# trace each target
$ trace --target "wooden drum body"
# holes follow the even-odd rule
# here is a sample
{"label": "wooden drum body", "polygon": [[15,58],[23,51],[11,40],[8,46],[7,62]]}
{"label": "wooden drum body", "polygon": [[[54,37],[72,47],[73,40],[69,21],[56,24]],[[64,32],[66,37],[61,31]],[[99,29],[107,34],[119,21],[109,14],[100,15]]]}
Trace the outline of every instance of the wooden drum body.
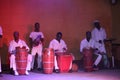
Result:
{"label": "wooden drum body", "polygon": [[83,50],[84,60],[84,67],[85,71],[89,72],[93,70],[93,49],[89,48],[91,49],[85,49]]}
{"label": "wooden drum body", "polygon": [[26,69],[27,65],[27,58],[28,54],[26,48],[16,48],[16,67],[19,74],[25,74]]}
{"label": "wooden drum body", "polygon": [[53,49],[49,48],[46,48],[43,53],[42,60],[43,58],[43,67],[44,73],[49,74],[51,74],[53,72],[54,64],[54,53]]}
{"label": "wooden drum body", "polygon": [[60,72],[68,72],[71,64],[72,62],[72,55],[65,55],[67,54],[63,55],[62,53],[62,55],[58,55],[57,57],[58,67],[59,65]]}

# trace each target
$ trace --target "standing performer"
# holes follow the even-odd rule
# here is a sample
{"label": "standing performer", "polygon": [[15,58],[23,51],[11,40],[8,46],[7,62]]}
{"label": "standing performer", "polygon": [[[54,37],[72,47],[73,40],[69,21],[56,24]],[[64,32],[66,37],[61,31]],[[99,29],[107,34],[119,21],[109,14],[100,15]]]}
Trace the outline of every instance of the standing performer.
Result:
{"label": "standing performer", "polygon": [[102,55],[104,60],[104,67],[107,68],[109,67],[109,64],[107,56],[104,42],[106,38],[106,33],[105,29],[101,27],[99,20],[95,20],[94,23],[94,27],[95,27],[92,31],[92,39],[94,39],[97,44],[96,43],[97,50],[98,48],[97,53]]}
{"label": "standing performer", "polygon": [[[2,46],[2,41],[1,40],[3,35],[2,28],[0,25],[0,49]],[[1,65],[1,53],[0,56],[0,74],[2,72]]]}
{"label": "standing performer", "polygon": [[[9,46],[10,60],[10,69],[13,69],[14,73],[14,75],[19,75],[19,74],[16,68],[16,59],[15,61],[16,55],[16,48],[19,47],[21,48],[24,47],[28,50],[26,51],[29,51],[29,47],[27,45],[23,40],[19,39],[19,32],[16,32],[16,30],[13,34],[14,38],[15,39],[11,41]],[[31,59],[29,54],[28,56],[27,65],[25,73],[27,75],[29,75],[28,70],[30,70],[30,65],[32,60]]]}
{"label": "standing performer", "polygon": [[34,62],[36,53],[38,54],[37,63],[38,67],[37,67],[40,71],[42,67],[42,52],[43,46],[44,36],[42,32],[40,32],[39,28],[40,30],[40,24],[39,23],[35,23],[34,28],[35,28],[33,32],[31,32],[29,38],[30,36],[30,45],[32,49],[31,51],[32,57],[32,64],[31,65],[33,70],[34,66]]}

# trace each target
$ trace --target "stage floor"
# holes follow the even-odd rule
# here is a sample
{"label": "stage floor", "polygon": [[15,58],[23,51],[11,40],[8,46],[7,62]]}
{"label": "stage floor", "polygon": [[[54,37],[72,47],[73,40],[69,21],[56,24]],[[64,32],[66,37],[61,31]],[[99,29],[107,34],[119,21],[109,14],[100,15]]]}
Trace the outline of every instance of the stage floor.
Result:
{"label": "stage floor", "polygon": [[30,72],[30,75],[26,76],[27,75],[22,75],[16,76],[6,73],[1,74],[0,76],[0,80],[120,80],[120,70],[116,69],[111,69],[107,70],[102,70],[91,72],[85,72],[82,70],[77,71],[79,72],[65,73],[59,73],[45,74],[41,72],[37,71],[33,72]]}

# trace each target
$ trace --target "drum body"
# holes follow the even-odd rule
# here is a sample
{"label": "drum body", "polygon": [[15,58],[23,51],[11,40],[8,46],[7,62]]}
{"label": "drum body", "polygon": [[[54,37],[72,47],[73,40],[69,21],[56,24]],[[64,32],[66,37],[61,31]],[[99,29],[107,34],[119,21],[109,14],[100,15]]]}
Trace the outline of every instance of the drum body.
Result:
{"label": "drum body", "polygon": [[89,48],[91,49],[85,49],[83,50],[84,60],[84,67],[85,71],[90,72],[93,70],[93,49]]}
{"label": "drum body", "polygon": [[26,69],[27,65],[27,58],[28,54],[26,49],[24,48],[16,48],[16,67],[19,74],[25,74]]}
{"label": "drum body", "polygon": [[57,60],[60,71],[61,72],[68,72],[71,64],[72,62],[72,55],[68,55],[64,54],[66,55],[59,55],[57,56]]}
{"label": "drum body", "polygon": [[51,74],[53,72],[54,64],[54,53],[53,49],[49,48],[45,48],[45,49],[42,56],[43,63],[43,67],[44,73],[49,74]]}

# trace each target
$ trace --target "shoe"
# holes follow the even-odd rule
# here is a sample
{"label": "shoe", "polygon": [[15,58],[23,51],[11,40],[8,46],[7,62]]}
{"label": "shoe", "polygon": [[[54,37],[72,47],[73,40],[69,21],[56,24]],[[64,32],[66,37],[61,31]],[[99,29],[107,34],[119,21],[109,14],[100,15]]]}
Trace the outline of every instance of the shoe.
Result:
{"label": "shoe", "polygon": [[60,70],[58,69],[55,70],[56,73],[60,73]]}
{"label": "shoe", "polygon": [[100,69],[95,65],[94,64],[93,69],[95,71]]}
{"label": "shoe", "polygon": [[71,68],[68,72],[71,73],[73,72]]}
{"label": "shoe", "polygon": [[16,71],[14,71],[14,75],[17,76],[20,74]]}
{"label": "shoe", "polygon": [[44,70],[41,68],[36,69],[39,71],[40,71]]}
{"label": "shoe", "polygon": [[24,73],[27,75],[29,75],[29,72],[27,71]]}
{"label": "shoe", "polygon": [[9,72],[11,75],[14,75],[14,72],[12,68],[11,68]]}

